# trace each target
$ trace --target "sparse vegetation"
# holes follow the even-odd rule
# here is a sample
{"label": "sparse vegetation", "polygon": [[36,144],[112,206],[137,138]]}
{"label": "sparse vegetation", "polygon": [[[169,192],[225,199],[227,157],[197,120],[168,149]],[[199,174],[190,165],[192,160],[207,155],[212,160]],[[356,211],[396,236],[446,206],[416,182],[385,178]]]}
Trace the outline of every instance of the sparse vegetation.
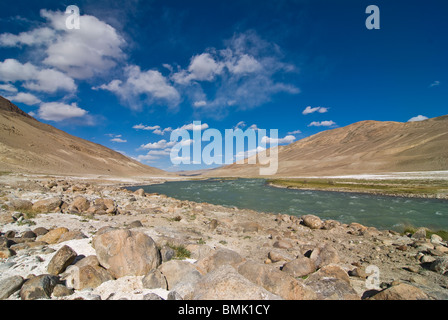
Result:
{"label": "sparse vegetation", "polygon": [[185,246],[179,245],[178,246],[171,244],[167,244],[169,247],[175,251],[175,259],[179,260],[183,260],[191,257],[191,252],[184,247]]}
{"label": "sparse vegetation", "polygon": [[[433,234],[435,234],[439,236],[444,240],[447,241],[448,239],[448,231],[440,230],[436,231],[427,229],[426,232],[426,236],[429,240]],[[412,226],[407,226],[404,230],[402,234],[405,235],[410,233],[411,234],[415,233],[417,230],[418,229]]]}

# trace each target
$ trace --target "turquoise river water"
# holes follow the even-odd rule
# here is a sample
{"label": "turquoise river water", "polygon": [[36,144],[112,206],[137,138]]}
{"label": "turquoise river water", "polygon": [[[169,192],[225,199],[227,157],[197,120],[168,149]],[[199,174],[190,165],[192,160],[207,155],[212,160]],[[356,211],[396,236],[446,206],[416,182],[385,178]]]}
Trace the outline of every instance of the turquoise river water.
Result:
{"label": "turquoise river water", "polygon": [[[314,214],[323,219],[333,219],[345,223],[357,222],[367,226],[372,226],[381,229],[390,229],[401,231],[407,226],[422,227],[427,227],[434,230],[448,230],[448,200],[407,198],[401,197],[380,196],[367,194],[336,192],[298,190],[272,187],[267,185],[264,179],[242,179],[230,180],[212,179],[196,181],[175,181],[152,185],[142,187],[146,192],[163,194],[177,199],[211,203],[219,205],[249,209],[265,212],[288,214],[298,216],[306,214]],[[134,187],[130,190],[136,190],[140,187]]]}

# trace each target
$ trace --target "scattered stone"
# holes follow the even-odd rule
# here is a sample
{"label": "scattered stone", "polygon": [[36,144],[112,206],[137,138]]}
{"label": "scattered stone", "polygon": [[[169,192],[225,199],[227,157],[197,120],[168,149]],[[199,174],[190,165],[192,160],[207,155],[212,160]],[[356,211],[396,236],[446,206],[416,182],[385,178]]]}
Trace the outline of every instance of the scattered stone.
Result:
{"label": "scattered stone", "polygon": [[47,270],[51,275],[57,275],[63,272],[75,259],[77,255],[77,254],[73,249],[68,246],[64,245],[61,249],[58,250],[51,260],[48,265]]}
{"label": "scattered stone", "polygon": [[197,261],[196,264],[207,272],[211,271],[225,265],[230,265],[236,268],[245,260],[236,252],[228,249],[219,249],[214,251],[209,255]]}
{"label": "scattered stone", "polygon": [[44,274],[32,278],[25,282],[22,287],[20,291],[20,296],[22,300],[50,299],[52,293],[54,288],[58,283],[58,279],[56,276]]}
{"label": "scattered stone", "polygon": [[352,286],[345,279],[341,279],[339,274],[337,275],[330,275],[326,272],[321,272],[319,271],[311,275],[305,280],[305,284],[310,288],[316,293],[319,300],[359,300],[360,298]]}
{"label": "scattered stone", "polygon": [[59,242],[60,237],[65,233],[70,231],[68,229],[64,227],[59,227],[61,228],[58,228],[51,230],[47,233],[42,236],[38,237],[36,240],[45,242],[49,244],[55,244]]}
{"label": "scattered stone", "polygon": [[32,209],[33,205],[33,204],[31,201],[19,199],[11,199],[9,203],[10,203],[10,209],[20,211],[29,211]]}
{"label": "scattered stone", "polygon": [[152,238],[141,232],[136,232],[125,229],[116,229],[94,237],[93,242],[93,247],[95,248],[98,260],[102,266],[108,270],[116,279],[124,276],[138,276],[145,275],[160,265],[161,261],[160,255],[155,243]]}
{"label": "scattered stone", "polygon": [[281,261],[285,261],[288,262],[294,259],[294,257],[284,252],[278,251],[271,251],[268,253],[268,257],[273,263]]}
{"label": "scattered stone", "polygon": [[58,241],[58,243],[67,242],[65,241],[84,239],[88,237],[83,233],[80,231],[69,231],[62,234]]}
{"label": "scattered stone", "polygon": [[178,293],[176,291],[172,291],[168,293],[167,300],[183,300],[182,296]]}
{"label": "scattered stone", "polygon": [[143,227],[143,223],[142,225],[141,221],[137,220],[132,222],[128,225],[129,230],[130,229],[134,228],[138,228]]}
{"label": "scattered stone", "polygon": [[259,224],[255,222],[243,222],[243,223],[236,224],[238,228],[241,228],[244,233],[253,232],[257,232],[262,229],[262,226]]}
{"label": "scattered stone", "polygon": [[314,262],[317,269],[330,264],[336,264],[340,262],[339,256],[336,249],[330,245],[325,245],[317,248],[312,251],[310,258]]}
{"label": "scattered stone", "polygon": [[175,260],[171,260],[160,265],[159,270],[163,275],[166,279],[168,286],[168,290],[173,290],[179,282],[184,282],[195,283],[201,278],[201,274],[198,270],[195,265],[185,261]]}
{"label": "scattered stone", "polygon": [[45,235],[45,234],[49,232],[49,230],[43,227],[39,227],[33,230],[33,231],[36,235],[37,236]]}
{"label": "scattered stone", "polygon": [[253,283],[262,287],[268,291],[281,297],[287,300],[311,300],[316,298],[315,293],[296,279],[283,273],[277,269],[274,269],[268,266],[251,261],[248,261],[238,267],[238,272]]}
{"label": "scattered stone", "polygon": [[166,262],[172,259],[176,254],[175,250],[170,247],[167,245],[160,249],[160,251],[162,262]]}
{"label": "scattered stone", "polygon": [[97,265],[92,265],[86,264],[79,267],[77,265],[69,266],[64,274],[62,278],[66,281],[66,285],[70,288],[73,288],[77,290],[82,290],[93,289],[99,286],[103,283],[114,279],[110,273],[105,269]]}
{"label": "scattered stone", "polygon": [[134,195],[141,196],[139,197],[143,197],[145,196],[145,192],[144,189],[141,188],[139,189],[134,192]]}
{"label": "scattered stone", "polygon": [[265,289],[253,283],[240,274],[230,265],[223,265],[202,277],[195,285],[192,297],[193,300],[236,300],[240,299],[255,300],[277,300],[282,298],[271,293]]}
{"label": "scattered stone", "polygon": [[77,196],[73,201],[71,205],[70,206],[70,210],[74,210],[79,213],[83,213],[87,211],[90,207],[90,203],[86,198],[81,196]]}
{"label": "scattered stone", "polygon": [[305,215],[301,217],[304,225],[312,229],[319,229],[323,227],[323,221],[318,217],[314,215]]}
{"label": "scattered stone", "polygon": [[13,249],[9,248],[0,248],[0,259],[6,259],[11,257],[15,255],[16,253]]}
{"label": "scattered stone", "polygon": [[15,220],[12,216],[11,214],[7,213],[0,213],[0,224],[3,225],[9,224],[15,222]]}
{"label": "scattered stone", "polygon": [[426,239],[426,228],[418,228],[414,234],[412,235],[412,239],[418,239],[416,240]]}
{"label": "scattered stone", "polygon": [[414,286],[405,283],[401,283],[388,288],[383,290],[368,299],[371,300],[429,300],[429,296],[424,292],[420,289]]}
{"label": "scattered stone", "polygon": [[143,296],[143,300],[148,300],[159,301],[164,300],[164,299],[157,295],[158,294],[152,293],[148,293]]}
{"label": "scattered stone", "polygon": [[438,245],[442,243],[443,241],[442,237],[440,237],[440,236],[436,234],[432,234],[431,237],[430,242],[435,245]]}
{"label": "scattered stone", "polygon": [[20,276],[15,275],[17,276],[12,276],[7,278],[0,281],[0,300],[2,300],[7,299],[10,295],[19,290],[24,282],[24,279]]}
{"label": "scattered stone", "polygon": [[293,246],[289,241],[283,240],[277,240],[273,245],[273,247],[281,249],[289,249],[293,247]]}
{"label": "scattered stone", "polygon": [[37,237],[37,235],[32,231],[25,231],[21,236],[21,238],[26,239],[33,239]]}
{"label": "scattered stone", "polygon": [[12,239],[16,237],[16,232],[12,230],[9,230],[11,231],[7,231],[5,234],[5,237],[9,239]]}
{"label": "scattered stone", "polygon": [[309,258],[305,257],[299,257],[297,258],[284,264],[282,268],[282,271],[296,278],[297,277],[301,277],[306,276],[312,273],[316,270],[316,267],[314,261]]}
{"label": "scattered stone", "polygon": [[52,296],[57,298],[62,297],[68,296],[73,294],[74,293],[73,289],[68,288],[64,285],[60,284],[57,284],[54,288],[52,294]]}
{"label": "scattered stone", "polygon": [[365,272],[365,268],[363,267],[358,267],[348,273],[350,274],[349,275],[353,277],[357,277],[362,279],[366,279],[368,276],[369,275]]}
{"label": "scattered stone", "polygon": [[440,274],[446,274],[448,270],[448,257],[437,257],[434,262],[433,261],[430,267],[431,270]]}
{"label": "scattered stone", "polygon": [[33,204],[32,209],[34,212],[43,213],[49,213],[54,212],[58,209],[59,209],[62,204],[62,202],[61,198],[57,197],[47,199],[38,201]]}
{"label": "scattered stone", "polygon": [[165,277],[160,270],[156,269],[151,271],[142,279],[143,287],[148,289],[152,289],[161,288],[166,290],[168,289],[168,285],[167,281]]}

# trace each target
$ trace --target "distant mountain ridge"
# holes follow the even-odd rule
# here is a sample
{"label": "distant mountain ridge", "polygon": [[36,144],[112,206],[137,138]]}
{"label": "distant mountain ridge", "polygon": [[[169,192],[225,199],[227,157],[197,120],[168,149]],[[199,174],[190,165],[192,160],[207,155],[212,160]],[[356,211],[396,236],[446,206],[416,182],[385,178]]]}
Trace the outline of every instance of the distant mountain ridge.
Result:
{"label": "distant mountain ridge", "polygon": [[0,96],[0,171],[13,172],[70,175],[103,175],[126,176],[159,176],[166,175],[165,171],[148,166],[127,157],[122,154],[100,145],[71,135],[50,125],[42,123],[30,116],[8,100]]}
{"label": "distant mountain ridge", "polygon": [[[280,146],[278,152],[279,166],[276,176],[313,176],[359,174],[371,174],[393,172],[430,171],[448,170],[448,115],[422,121],[402,123],[400,122],[362,121],[340,128],[324,131],[286,146]],[[232,164],[204,173],[208,176],[259,176],[259,165],[245,165]]]}

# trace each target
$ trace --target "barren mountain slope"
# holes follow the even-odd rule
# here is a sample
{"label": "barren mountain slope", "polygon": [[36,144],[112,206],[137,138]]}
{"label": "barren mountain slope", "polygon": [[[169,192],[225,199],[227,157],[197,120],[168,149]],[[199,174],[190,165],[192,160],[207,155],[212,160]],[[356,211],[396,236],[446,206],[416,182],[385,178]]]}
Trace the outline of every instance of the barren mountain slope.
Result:
{"label": "barren mountain slope", "polygon": [[[279,147],[279,168],[276,176],[310,176],[360,174],[395,172],[425,171],[448,170],[448,115],[423,121],[403,123],[395,122],[363,121],[341,128],[325,131],[298,141],[287,146]],[[259,172],[259,165],[241,165],[233,164],[217,169],[208,171],[205,175],[214,176],[257,176]]]}
{"label": "barren mountain slope", "polygon": [[133,176],[150,175],[165,175],[164,171],[144,165],[121,154],[105,147],[76,137],[68,134],[49,125],[41,123],[30,116],[6,99],[0,96],[0,171],[32,173],[46,173],[66,175],[92,174],[99,175]]}

